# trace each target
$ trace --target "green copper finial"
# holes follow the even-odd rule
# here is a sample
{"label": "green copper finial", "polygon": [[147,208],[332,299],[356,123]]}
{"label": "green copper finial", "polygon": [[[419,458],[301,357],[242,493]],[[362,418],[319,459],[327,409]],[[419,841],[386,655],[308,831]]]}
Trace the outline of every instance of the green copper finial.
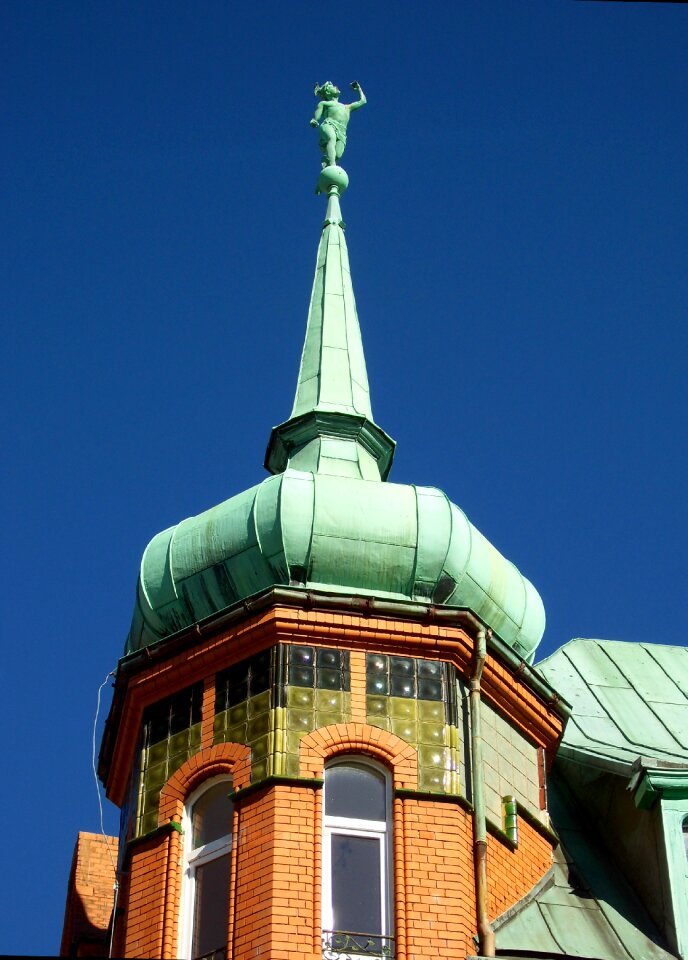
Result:
{"label": "green copper finial", "polygon": [[[319,137],[323,168],[337,166],[344,152],[347,138],[347,128],[351,112],[365,105],[367,101],[362,89],[357,81],[352,81],[351,86],[359,95],[358,101],[348,104],[339,103],[340,90],[330,80],[321,85],[316,84],[314,92],[320,99],[310,123],[312,127],[319,127]],[[318,188],[317,192],[326,192]]]}
{"label": "green copper finial", "polygon": [[344,151],[346,127],[350,110],[362,106],[366,100],[357,82],[351,85],[360,92],[359,102],[347,106],[335,101],[340,91],[329,82],[315,89],[322,98],[311,124],[317,125],[322,114],[321,138],[324,160],[316,192],[327,194],[328,202],[319,245],[305,338],[291,419],[273,429],[264,464],[271,473],[280,473],[288,467],[302,471],[353,476],[368,480],[386,480],[392,461],[395,443],[373,420],[367,374],[339,199],[348,186],[348,175],[336,162]]}

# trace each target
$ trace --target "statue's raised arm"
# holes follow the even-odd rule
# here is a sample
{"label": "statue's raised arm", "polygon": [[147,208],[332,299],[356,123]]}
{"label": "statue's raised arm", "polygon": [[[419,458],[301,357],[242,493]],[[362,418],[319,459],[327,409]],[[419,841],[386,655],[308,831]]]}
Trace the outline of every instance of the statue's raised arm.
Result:
{"label": "statue's raised arm", "polygon": [[321,85],[316,84],[314,92],[320,101],[310,122],[311,126],[319,127],[320,141],[323,168],[337,165],[343,154],[346,144],[346,134],[350,113],[366,104],[367,100],[359,83],[355,80],[351,84],[352,89],[358,93],[359,99],[351,104],[343,104],[339,102],[340,91],[330,80]]}

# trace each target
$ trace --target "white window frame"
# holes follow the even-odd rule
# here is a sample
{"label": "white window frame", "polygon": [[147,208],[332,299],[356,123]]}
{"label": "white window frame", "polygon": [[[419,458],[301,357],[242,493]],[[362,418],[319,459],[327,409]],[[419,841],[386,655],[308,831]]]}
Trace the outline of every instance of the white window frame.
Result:
{"label": "white window frame", "polygon": [[226,783],[228,794],[232,788],[232,778],[228,775],[221,775],[207,780],[189,796],[185,805],[182,825],[184,850],[183,865],[181,906],[179,928],[179,957],[183,960],[191,960],[194,931],[194,923],[196,883],[195,878],[197,868],[231,852],[232,846],[232,827],[228,834],[196,849],[192,848],[193,838],[192,812],[195,804],[205,792],[220,783]]}
{"label": "white window frame", "polygon": [[[364,756],[348,755],[326,764],[325,773],[325,785],[323,793],[322,858],[322,895],[321,914],[323,931],[334,931],[334,907],[332,899],[332,875],[331,842],[333,835],[339,835],[377,839],[379,848],[381,930],[379,934],[372,931],[348,931],[354,933],[368,933],[385,938],[393,937],[392,844],[392,800],[391,777],[385,768]],[[373,772],[384,777],[385,789],[386,817],[385,821],[327,816],[326,811],[327,771],[336,766],[351,766],[366,767]],[[372,956],[348,951],[341,956],[351,957]]]}

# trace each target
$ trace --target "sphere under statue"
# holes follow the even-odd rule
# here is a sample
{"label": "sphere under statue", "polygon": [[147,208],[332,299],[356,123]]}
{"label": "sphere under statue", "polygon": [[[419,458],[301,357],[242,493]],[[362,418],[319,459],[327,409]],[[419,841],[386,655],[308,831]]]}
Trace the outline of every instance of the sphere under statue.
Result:
{"label": "sphere under statue", "polygon": [[316,194],[328,194],[333,187],[337,189],[339,195],[343,194],[349,184],[349,178],[347,172],[341,167],[337,165],[323,167],[317,183]]}

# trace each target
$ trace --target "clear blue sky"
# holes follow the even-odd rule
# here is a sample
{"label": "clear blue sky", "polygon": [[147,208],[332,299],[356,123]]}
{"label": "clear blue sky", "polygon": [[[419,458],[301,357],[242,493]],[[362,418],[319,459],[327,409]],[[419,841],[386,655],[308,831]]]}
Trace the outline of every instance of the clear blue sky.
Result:
{"label": "clear blue sky", "polygon": [[542,655],[575,636],[677,643],[686,642],[686,391],[688,275],[687,5],[559,0],[361,4],[5,0],[0,9],[0,67],[3,104],[0,204],[4,535],[2,691],[6,820],[0,953],[54,953],[58,948],[68,871],[76,832],[99,828],[89,759],[97,686],[119,658],[129,625],[139,558],[151,535],[260,481],[268,430],[290,412],[323,207],[312,191],[319,167],[317,135],[309,127],[315,82],[360,80],[370,103],[352,119],[345,163],[352,181],[343,206],[376,420],[399,442],[392,480],[440,486],[540,590],[549,616]]}

